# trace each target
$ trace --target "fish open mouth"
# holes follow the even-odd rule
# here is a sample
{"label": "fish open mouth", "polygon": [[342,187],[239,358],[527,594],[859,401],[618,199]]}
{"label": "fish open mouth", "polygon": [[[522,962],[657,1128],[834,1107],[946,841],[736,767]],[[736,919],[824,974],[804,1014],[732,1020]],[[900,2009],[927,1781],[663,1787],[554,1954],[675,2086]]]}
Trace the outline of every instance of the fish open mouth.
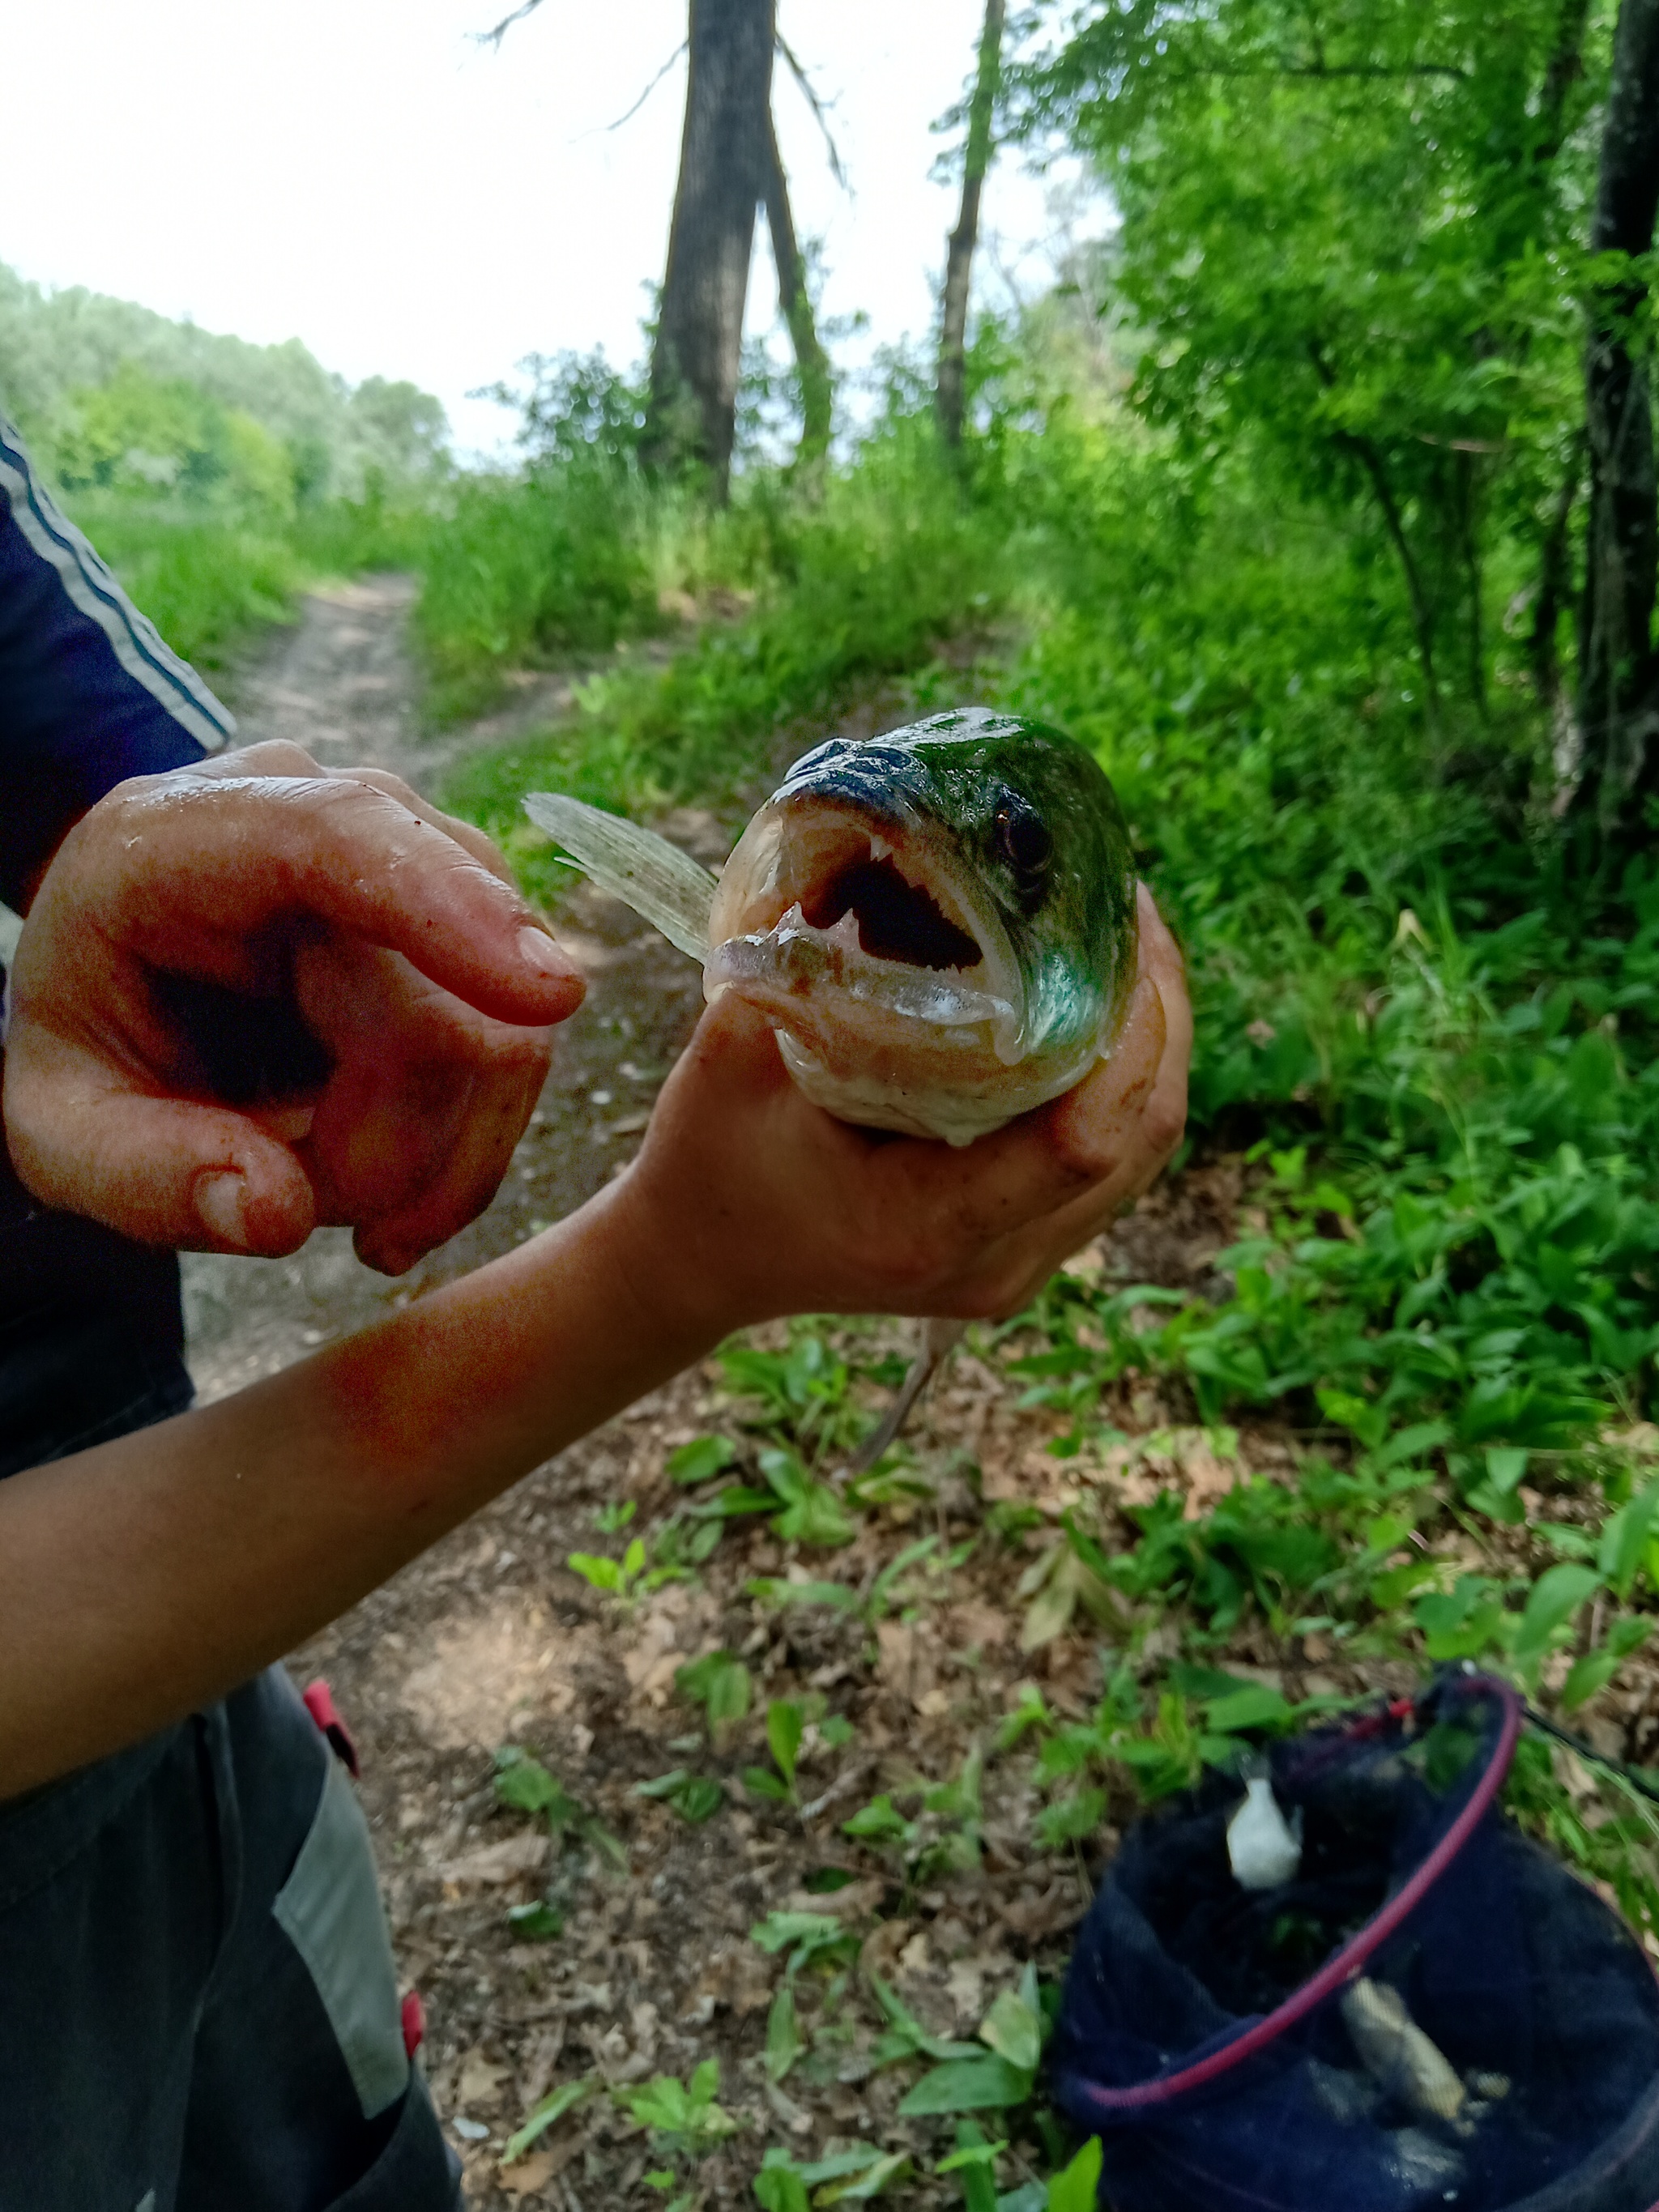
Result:
{"label": "fish open mouth", "polygon": [[934,971],[969,969],[981,965],[983,953],[976,938],[950,919],[926,885],[908,880],[890,854],[878,855],[873,839],[868,858],[851,859],[826,882],[799,898],[802,920],[812,929],[830,933],[847,915],[854,916],[860,949],[867,957]]}
{"label": "fish open mouth", "polygon": [[878,1024],[920,1044],[924,1030],[967,1045],[969,1031],[988,1032],[997,1059],[1011,1064],[1023,1050],[1023,996],[1012,949],[994,904],[954,861],[946,838],[925,822],[877,823],[851,807],[813,798],[796,798],[756,817],[727,864],[710,918],[711,953],[705,983],[712,996],[732,986],[781,1014],[793,1008],[793,1029],[817,1032],[841,1016]]}

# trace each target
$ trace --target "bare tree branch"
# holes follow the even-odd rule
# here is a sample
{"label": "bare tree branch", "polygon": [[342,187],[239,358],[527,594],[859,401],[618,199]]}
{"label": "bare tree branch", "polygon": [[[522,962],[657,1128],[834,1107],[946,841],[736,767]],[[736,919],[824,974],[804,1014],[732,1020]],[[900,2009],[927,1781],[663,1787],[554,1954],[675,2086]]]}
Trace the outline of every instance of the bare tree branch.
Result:
{"label": "bare tree branch", "polygon": [[491,46],[498,50],[507,30],[519,21],[533,13],[541,5],[541,0],[522,0],[522,3],[495,24],[494,27],[485,32],[471,34],[476,43]]}
{"label": "bare tree branch", "polygon": [[781,55],[811,107],[824,138],[832,174],[842,189],[850,191],[848,180],[830,126],[826,111],[804,67],[786,40],[780,35],[776,41],[777,51]]}
{"label": "bare tree branch", "polygon": [[[670,73],[687,51],[687,41],[682,41],[653,77],[629,110],[610,125],[599,127],[607,134],[621,128],[640,112],[652,94]],[[539,4],[539,0],[530,0],[530,5]]]}

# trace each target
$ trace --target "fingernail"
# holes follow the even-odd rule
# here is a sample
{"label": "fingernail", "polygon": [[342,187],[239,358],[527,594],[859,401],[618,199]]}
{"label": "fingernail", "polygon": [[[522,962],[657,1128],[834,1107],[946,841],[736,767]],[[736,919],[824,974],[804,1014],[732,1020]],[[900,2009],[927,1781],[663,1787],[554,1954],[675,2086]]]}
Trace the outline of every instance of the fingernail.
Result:
{"label": "fingernail", "polygon": [[210,1233],[222,1243],[246,1249],[248,1239],[244,1218],[245,1182],[240,1173],[230,1171],[208,1174],[198,1179],[193,1200],[198,1214]]}
{"label": "fingernail", "polygon": [[567,978],[574,972],[572,963],[545,931],[527,924],[520,932],[518,940],[520,954],[526,964],[539,975]]}

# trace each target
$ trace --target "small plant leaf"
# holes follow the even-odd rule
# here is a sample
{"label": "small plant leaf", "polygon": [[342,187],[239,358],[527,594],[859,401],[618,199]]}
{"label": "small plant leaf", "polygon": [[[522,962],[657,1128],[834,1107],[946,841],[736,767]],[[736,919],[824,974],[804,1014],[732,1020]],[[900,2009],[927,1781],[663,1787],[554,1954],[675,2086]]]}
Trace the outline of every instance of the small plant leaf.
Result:
{"label": "small plant leaf", "polygon": [[792,1789],[795,1779],[798,1754],[805,1728],[805,1717],[801,1706],[789,1700],[773,1700],[769,1706],[767,1719],[768,1744],[778,1769]]}
{"label": "small plant leaf", "polygon": [[1589,1566],[1568,1560],[1547,1569],[1534,1583],[1523,1612],[1516,1645],[1516,1662],[1524,1666],[1541,1657],[1554,1635],[1601,1584],[1601,1577]]}
{"label": "small plant leaf", "polygon": [[815,2207],[829,2207],[840,2203],[871,2201],[909,2176],[913,2165],[908,2154],[896,2153],[879,2157],[863,2172],[844,2181],[834,2182],[818,2190],[812,2199]]}
{"label": "small plant leaf", "polygon": [[1096,2136],[1085,2143],[1063,2171],[1051,2179],[1048,2187],[1046,2212],[1096,2212],[1103,2155],[1102,2141]]}
{"label": "small plant leaf", "polygon": [[1020,1996],[1006,1990],[998,1996],[978,2030],[981,2039],[1013,2067],[1034,2075],[1041,2055],[1041,2022]]}
{"label": "small plant leaf", "polygon": [[912,1826],[896,1809],[890,1796],[883,1793],[842,1824],[844,1833],[857,1839],[870,1842],[906,1841],[912,1834]]}
{"label": "small plant leaf", "polygon": [[574,1553],[568,1556],[566,1565],[595,1589],[610,1593],[618,1593],[623,1587],[623,1571],[616,1561],[605,1556]]}
{"label": "small plant leaf", "polygon": [[771,1771],[750,1765],[742,1771],[742,1781],[746,1790],[769,1802],[786,1803],[793,1802],[793,1793],[788,1784]]}
{"label": "small plant leaf", "polygon": [[693,1439],[671,1454],[665,1465],[670,1480],[678,1485],[693,1486],[709,1480],[732,1466],[737,1458],[734,1448],[726,1437],[708,1434]]}
{"label": "small plant leaf", "polygon": [[807,2046],[799,2031],[793,1978],[786,1978],[779,1987],[769,2013],[764,2056],[765,2069],[774,2082],[781,2083]]}
{"label": "small plant leaf", "polygon": [[557,1937],[564,1929],[564,1916],[544,1899],[532,1903],[508,1907],[507,1917],[510,1933],[519,1941],[542,1942]]}
{"label": "small plant leaf", "polygon": [[1034,2074],[992,2052],[971,2059],[952,2060],[932,2069],[909,2091],[898,2106],[900,2117],[909,2118],[1012,2108],[1025,2103],[1031,2094]]}
{"label": "small plant leaf", "polygon": [[577,2106],[586,2097],[593,2085],[591,2078],[584,2077],[562,2085],[550,2091],[533,2107],[519,2130],[507,2139],[500,2162],[505,2166],[517,2162],[546,2131]]}

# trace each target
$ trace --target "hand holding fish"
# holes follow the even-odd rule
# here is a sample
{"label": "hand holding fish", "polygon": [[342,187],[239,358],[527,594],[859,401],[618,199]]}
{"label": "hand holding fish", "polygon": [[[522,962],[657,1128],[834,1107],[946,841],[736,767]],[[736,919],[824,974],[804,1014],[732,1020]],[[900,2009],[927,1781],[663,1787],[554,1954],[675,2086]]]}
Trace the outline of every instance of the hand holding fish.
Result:
{"label": "hand holding fish", "polygon": [[[696,1250],[691,1280],[734,1293],[727,1325],[811,1306],[921,1313],[930,1322],[921,1358],[858,1464],[883,1451],[968,1316],[1011,1311],[1152,1180],[1180,1139],[1192,1025],[1178,953],[1132,868],[1129,835],[1110,784],[1092,756],[1045,725],[973,708],[863,740],[832,738],[799,759],[746,828],[719,880],[654,833],[556,793],[531,794],[526,810],[600,885],[629,902],[702,967],[708,1018],[664,1101],[637,1173],[669,1218],[689,1195],[718,1194],[714,1213],[686,1216],[676,1249]],[[698,1165],[653,1179],[653,1164],[672,1148],[678,1116]],[[700,1106],[697,1073],[736,1086],[719,1111]],[[843,1126],[802,1116],[780,1073]],[[898,1146],[870,1131],[901,1132],[914,1141]]]}
{"label": "hand holding fish", "polygon": [[[503,1488],[697,1359],[745,1321],[823,1308],[966,1316],[1007,1312],[1147,1185],[1181,1136],[1191,1027],[1179,957],[1146,895],[1113,864],[1098,909],[1040,896],[1066,874],[1062,838],[1048,852],[1018,792],[990,786],[966,811],[988,856],[979,874],[931,866],[906,831],[861,849],[820,814],[810,850],[830,872],[802,893],[763,855],[761,912],[743,916],[750,974],[720,989],[666,1085],[636,1162],[570,1218],[380,1322],[211,1406],[0,1483],[0,1798],[37,1785],[191,1712],[301,1642]],[[158,1241],[281,1251],[300,1242],[313,1217],[355,1202],[384,1265],[469,1206],[506,1158],[545,1066],[546,1027],[574,1010],[581,986],[500,875],[491,851],[382,778],[327,775],[287,747],[118,788],[70,836],[37,896],[18,951],[5,1103],[17,1164],[40,1193]],[[178,980],[295,1016],[326,1058],[295,1099],[253,1051],[253,1103],[230,1108],[205,1083],[201,1036],[168,1009]],[[873,1131],[811,1103],[815,1067],[781,1054],[769,994],[818,972],[836,982],[805,1050],[839,1102],[918,1123],[942,1111],[963,1146]],[[234,1236],[216,1232],[199,1187],[216,1176],[240,1182]],[[861,1003],[898,1049],[872,1071],[855,1053]]]}
{"label": "hand holding fish", "polygon": [[319,1221],[351,1224],[366,1261],[394,1273],[458,1231],[489,1201],[538,1094],[550,1061],[550,1029],[580,1003],[582,981],[517,893],[489,840],[428,807],[396,778],[370,771],[330,772],[294,744],[274,743],[117,787],[70,833],[33,900],[12,973],[3,1104],[16,1168],[37,1196],[151,1243],[278,1255],[296,1249]]}
{"label": "hand holding fish", "polygon": [[1142,888],[1138,976],[1115,1050],[1072,1091],[963,1150],[849,1126],[811,1105],[788,1074],[764,1015],[732,999],[710,1008],[662,1093],[642,1152],[612,1192],[634,1217],[638,1296],[649,1310],[672,1308],[671,1328],[716,1335],[769,1316],[811,1310],[989,1317],[1018,1310],[1065,1258],[1101,1231],[1153,1181],[1181,1139],[1193,1026],[1179,951]]}

